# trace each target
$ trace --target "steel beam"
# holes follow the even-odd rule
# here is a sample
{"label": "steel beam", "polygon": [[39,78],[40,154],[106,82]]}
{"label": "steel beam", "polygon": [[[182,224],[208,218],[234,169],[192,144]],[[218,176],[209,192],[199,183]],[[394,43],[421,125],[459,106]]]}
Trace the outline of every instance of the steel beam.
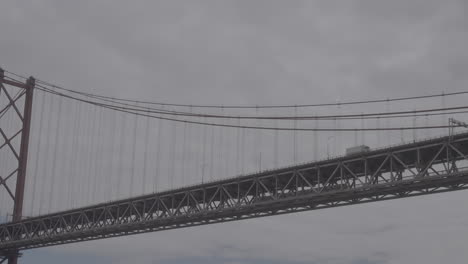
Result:
{"label": "steel beam", "polygon": [[[465,189],[468,188],[468,133],[449,136],[357,154],[228,179],[91,206],[25,219],[18,222],[0,225],[0,250],[13,250],[35,248],[119,236],[231,221],[310,210],[341,206]],[[455,163],[458,169],[456,172],[444,164]]]}

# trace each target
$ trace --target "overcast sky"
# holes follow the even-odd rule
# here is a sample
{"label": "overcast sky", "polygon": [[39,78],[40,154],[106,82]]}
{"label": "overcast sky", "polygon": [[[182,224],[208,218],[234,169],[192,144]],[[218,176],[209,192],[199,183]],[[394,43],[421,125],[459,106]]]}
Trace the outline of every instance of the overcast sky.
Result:
{"label": "overcast sky", "polygon": [[[120,97],[193,104],[298,104],[367,98],[396,97],[466,89],[468,82],[468,2],[463,0],[325,1],[124,1],[120,0],[96,1],[3,0],[0,9],[0,66],[16,73],[31,75],[78,90]],[[40,249],[26,252],[21,263],[158,263],[165,264],[200,263],[252,264],[281,263],[370,264],[379,263],[464,263],[468,257],[466,238],[468,234],[467,191],[451,193],[243,221]]]}

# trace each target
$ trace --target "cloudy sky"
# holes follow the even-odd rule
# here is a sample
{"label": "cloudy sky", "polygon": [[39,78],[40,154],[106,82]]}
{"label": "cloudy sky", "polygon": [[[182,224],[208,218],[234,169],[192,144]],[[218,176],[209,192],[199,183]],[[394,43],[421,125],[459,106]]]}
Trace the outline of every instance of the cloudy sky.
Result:
{"label": "cloudy sky", "polygon": [[[192,104],[294,104],[366,98],[396,97],[466,89],[468,66],[468,2],[462,0],[328,1],[101,1],[2,0],[0,12],[0,67],[26,75],[31,75],[78,90],[120,97]],[[377,263],[463,263],[467,258],[468,214],[465,209],[467,193],[462,191],[453,193],[251,220],[41,249],[26,252],[22,263],[132,263],[180,264],[185,263],[243,263],[247,264],[280,263],[370,264]]]}

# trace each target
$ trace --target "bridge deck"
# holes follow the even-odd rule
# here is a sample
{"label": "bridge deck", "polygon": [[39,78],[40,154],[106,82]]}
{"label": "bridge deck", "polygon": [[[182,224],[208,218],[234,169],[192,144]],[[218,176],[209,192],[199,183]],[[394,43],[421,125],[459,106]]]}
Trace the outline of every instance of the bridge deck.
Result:
{"label": "bridge deck", "polygon": [[25,219],[19,222],[0,225],[0,255],[19,249],[25,249],[118,236],[236,220],[368,202],[468,188],[468,171],[463,168],[468,165],[468,133],[447,137],[443,137],[390,147],[359,154],[346,156],[233,178],[106,203]]}

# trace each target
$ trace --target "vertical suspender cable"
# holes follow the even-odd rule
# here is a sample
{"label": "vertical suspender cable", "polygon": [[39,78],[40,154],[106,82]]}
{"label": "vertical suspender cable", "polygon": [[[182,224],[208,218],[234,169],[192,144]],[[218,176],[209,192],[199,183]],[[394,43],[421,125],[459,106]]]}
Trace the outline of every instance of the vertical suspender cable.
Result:
{"label": "vertical suspender cable", "polygon": [[358,145],[358,132],[357,131],[358,130],[354,131],[354,141],[353,145],[356,146]]}
{"label": "vertical suspender cable", "polygon": [[82,111],[81,102],[76,102],[75,108],[75,116],[70,119],[74,124],[73,132],[71,142],[71,155],[68,169],[70,173],[70,180],[68,194],[68,200],[69,208],[74,208],[78,201],[79,196],[76,195],[79,193],[79,177],[80,159],[80,153],[82,144],[78,144],[80,143],[82,127]]}
{"label": "vertical suspender cable", "polygon": [[43,120],[45,105],[45,93],[43,92],[42,91],[41,96],[39,110],[39,121],[38,136],[36,144],[36,151],[34,157],[35,161],[34,162],[34,168],[32,188],[32,204],[30,213],[30,217],[34,215],[34,204],[36,200],[36,184],[38,175],[39,167],[39,155],[41,144],[40,145],[43,132]]}
{"label": "vertical suspender cable", "polygon": [[[231,148],[230,144],[231,140],[231,132],[232,128],[226,128],[226,134],[225,153],[225,166],[224,177],[230,176],[229,175],[229,165],[231,162],[230,156]],[[228,125],[230,125],[230,119],[227,120]]]}
{"label": "vertical suspender cable", "polygon": [[[392,144],[391,143],[390,135],[391,131],[385,131],[386,135],[386,144],[388,145]],[[388,98],[387,97],[386,108],[386,113],[389,113],[390,111],[390,102]],[[386,124],[386,128],[390,127],[390,120],[391,122],[390,118],[386,118]]]}
{"label": "vertical suspender cable", "polygon": [[86,117],[84,119],[87,124],[86,129],[86,133],[83,152],[83,172],[82,170],[83,178],[82,191],[81,195],[84,195],[82,205],[89,203],[90,192],[90,188],[89,184],[91,175],[91,161],[92,157],[91,152],[91,147],[93,143],[92,137],[94,128],[95,114],[96,109],[93,105],[92,107],[86,107],[88,109]]}
{"label": "vertical suspender cable", "polygon": [[176,122],[172,122],[172,152],[170,169],[170,173],[168,174],[170,186],[171,190],[174,186],[175,169],[176,149],[177,145],[176,138],[177,127],[175,126],[177,125]]}
{"label": "vertical suspender cable", "polygon": [[93,143],[94,160],[93,158],[94,166],[94,171],[93,175],[94,175],[92,182],[92,192],[91,199],[94,203],[96,201],[97,197],[98,182],[101,175],[99,175],[100,170],[99,169],[99,165],[103,162],[103,158],[100,154],[103,143],[101,139],[102,127],[102,121],[103,123],[102,116],[102,107],[98,107],[97,119],[97,123],[96,130],[94,134],[96,139],[94,145]]}
{"label": "vertical suspender cable", "polygon": [[67,208],[73,208],[72,202],[73,194],[72,187],[73,189],[76,173],[75,169],[76,167],[77,142],[80,114],[80,108],[81,102],[74,102],[74,106],[73,117],[69,119],[73,122],[73,126],[71,134],[71,146],[69,150],[70,154],[67,167],[68,168],[68,172],[69,178],[67,182],[67,187],[65,192],[67,196]]}
{"label": "vertical suspender cable", "polygon": [[57,154],[59,145],[60,135],[61,130],[60,129],[60,123],[62,114],[62,97],[58,97],[59,102],[57,116],[56,123],[56,127],[54,135],[55,140],[54,145],[53,158],[51,167],[52,171],[51,187],[51,191],[49,193],[49,206],[48,210],[50,211],[53,210],[52,205],[55,189],[54,191],[55,186],[55,182],[57,181],[56,177],[57,165],[56,167],[57,161]]}
{"label": "vertical suspender cable", "polygon": [[[424,121],[425,126],[429,126],[429,119],[426,113]],[[425,130],[426,134],[425,132],[425,137],[428,138],[430,137],[430,129],[427,129]]]}
{"label": "vertical suspender cable", "polygon": [[185,183],[186,173],[186,160],[187,152],[186,146],[187,128],[187,124],[188,123],[184,122],[183,127],[183,134],[182,151],[182,155],[181,160],[182,158],[181,165],[181,186],[183,186],[187,183]]}
{"label": "vertical suspender cable", "polygon": [[[118,167],[115,161],[116,157],[116,142],[118,139],[116,129],[117,131],[117,116],[116,111],[110,111],[111,117],[110,122],[111,122],[110,126],[111,138],[111,146],[110,148],[112,152],[110,155],[111,155],[110,167],[108,180],[106,181],[109,185],[109,192],[107,196],[107,200],[112,200],[114,189],[114,179],[115,175],[118,175]],[[117,173],[114,171],[117,170]]]}
{"label": "vertical suspender cable", "polygon": [[51,119],[51,114],[53,110],[54,101],[51,94],[49,96],[45,98],[49,98],[50,102],[49,103],[49,107],[47,117],[47,129],[50,130],[46,134],[46,138],[44,156],[45,154],[45,160],[43,164],[42,176],[40,192],[39,213],[40,215],[42,212],[43,206],[45,203],[45,195],[46,197],[45,187],[47,183],[47,178],[48,173],[47,173],[49,165],[50,149],[50,140],[52,133],[50,133],[51,124],[52,118]]}
{"label": "vertical suspender cable", "polygon": [[[333,145],[334,143],[332,151],[335,152],[330,156],[335,156],[337,152],[337,140],[338,134],[337,130],[335,130],[333,133]],[[338,128],[337,120],[338,119],[334,118],[334,126],[332,126],[336,129]],[[329,142],[326,143],[329,144]]]}
{"label": "vertical suspender cable", "polygon": [[400,129],[400,133],[401,143],[404,143],[405,142],[404,137],[404,130]]}
{"label": "vertical suspender cable", "polygon": [[[446,108],[445,96],[445,92],[443,90],[442,93],[441,100],[442,108]],[[441,124],[439,125],[445,125],[447,121],[447,117],[446,114],[442,114],[444,115],[441,115]]]}
{"label": "vertical suspender cable", "polygon": [[[204,181],[205,174],[206,160],[206,142],[207,126],[203,126],[203,133],[202,150],[202,165],[201,170],[202,170],[201,174],[201,178],[202,184]],[[206,118],[205,116],[204,121],[206,124]]]}
{"label": "vertical suspender cable", "polygon": [[[273,155],[274,159],[273,164],[274,162],[274,167],[276,170],[279,166],[278,161],[279,142],[278,143],[279,134],[278,130],[274,130],[274,153]],[[278,120],[275,120],[274,123],[275,128],[279,127],[278,126]]]}
{"label": "vertical suspender cable", "polygon": [[116,192],[117,198],[121,198],[120,189],[121,191],[121,181],[122,183],[125,168],[124,159],[125,145],[125,141],[126,119],[127,115],[125,114],[124,114],[120,116],[122,116],[120,133],[119,134],[120,138],[119,151],[119,159],[118,166],[119,168],[117,182],[117,188]]}
{"label": "vertical suspender cable", "polygon": [[85,121],[87,123],[83,153],[83,178],[82,191],[83,199],[82,203],[87,205],[89,198],[89,184],[91,164],[90,159],[92,158],[91,156],[90,145],[92,145],[92,134],[95,115],[95,106],[88,107],[87,114]]}
{"label": "vertical suspender cable", "polygon": [[100,111],[99,116],[100,116],[99,129],[98,138],[99,136],[98,147],[98,152],[97,169],[99,177],[97,187],[98,191],[95,198],[99,200],[97,201],[102,201],[107,193],[109,189],[109,183],[106,179],[106,174],[109,174],[109,172],[105,173],[102,168],[109,167],[107,163],[109,155],[106,155],[107,142],[110,137],[106,136],[110,134],[106,133],[106,128],[108,128],[108,124],[109,119],[105,117],[107,109],[100,107]]}
{"label": "vertical suspender cable", "polygon": [[82,113],[82,107],[79,101],[78,106],[77,129],[76,143],[75,145],[77,149],[75,158],[73,162],[73,167],[72,171],[74,176],[73,183],[74,186],[72,196],[71,202],[73,208],[79,205],[81,201],[80,200],[82,197],[82,192],[83,172],[82,174],[84,163],[84,158],[83,151],[84,143],[86,138],[82,139],[81,135],[86,135],[86,128],[84,124],[85,122],[86,115]]}
{"label": "vertical suspender cable", "polygon": [[[365,120],[363,119],[361,119],[361,128],[362,130],[360,131],[361,135],[361,144],[364,145],[365,145],[365,131],[363,130],[365,127]],[[361,114],[363,114],[362,112]]]}
{"label": "vertical suspender cable", "polygon": [[[185,173],[187,174],[187,184],[191,184],[193,179],[192,178],[193,176],[198,176],[198,168],[196,167],[192,169],[191,167],[192,163],[192,158],[191,160],[192,155],[191,150],[192,152],[191,144],[194,140],[198,140],[196,137],[192,136],[192,125],[194,124],[188,123],[187,132],[187,136],[188,140],[186,140],[187,147],[187,151],[186,158],[187,168]],[[189,112],[192,113],[192,108],[190,105],[189,110]],[[199,178],[195,177],[195,180]]]}
{"label": "vertical suspender cable", "polygon": [[[255,130],[254,133],[254,140],[253,149],[254,147],[253,155],[256,167],[256,168],[259,172],[261,169],[261,152],[259,144],[260,134],[259,135],[259,130]],[[257,117],[259,116],[259,109],[260,108],[256,107],[256,113],[255,113]],[[256,126],[260,126],[260,120],[258,119],[256,121]],[[258,157],[257,155],[258,152]]]}
{"label": "vertical suspender cable", "polygon": [[[262,151],[263,143],[262,145],[263,130],[257,130],[257,134],[258,138],[257,141],[258,147],[257,145],[257,150],[259,153],[259,171],[263,170],[262,169]],[[263,126],[263,123],[261,119],[258,120],[258,125],[259,127]]]}
{"label": "vertical suspender cable", "polygon": [[242,128],[241,139],[241,174],[244,175],[245,171],[245,159],[246,155],[245,150],[245,128]]}
{"label": "vertical suspender cable", "polygon": [[103,179],[103,183],[105,190],[103,194],[103,201],[110,201],[113,188],[112,184],[113,182],[112,178],[113,174],[114,164],[114,139],[115,135],[114,122],[113,110],[104,109],[105,117],[104,115],[104,120],[107,120],[107,125],[104,126],[104,131],[102,135],[103,139],[104,139],[105,143],[103,150],[103,154],[106,158],[106,163],[101,164],[101,168]]}
{"label": "vertical suspender cable", "polygon": [[[377,146],[380,146],[378,147],[382,146],[381,141],[381,134],[380,130],[378,131],[377,132]],[[377,117],[376,122],[376,127],[380,129],[380,117]]]}
{"label": "vertical suspender cable", "polygon": [[[145,192],[146,185],[147,181],[147,166],[148,154],[149,136],[149,132],[150,126],[149,128],[150,120],[150,119],[147,115],[146,120],[144,140],[145,138],[144,145],[144,151],[143,166],[143,170],[142,189],[142,194],[146,193]],[[149,115],[149,108],[147,114]]]}
{"label": "vertical suspender cable", "polygon": [[93,106],[93,111],[92,118],[91,127],[88,131],[88,136],[89,140],[87,146],[87,154],[88,160],[87,158],[88,163],[86,167],[87,167],[87,172],[85,177],[87,182],[86,183],[86,187],[87,185],[85,192],[86,200],[86,204],[90,204],[90,199],[92,192],[91,193],[92,187],[92,177],[93,179],[92,170],[92,165],[94,164],[95,158],[93,155],[94,151],[93,151],[95,143],[95,138],[96,120],[97,120],[96,116],[97,106]]}
{"label": "vertical suspender cable", "polygon": [[211,132],[210,153],[210,180],[213,180],[214,160],[214,149],[215,133],[214,126],[212,126],[211,128]]}
{"label": "vertical suspender cable", "polygon": [[57,120],[55,128],[54,139],[55,137],[54,148],[54,153],[52,159],[52,175],[51,188],[50,186],[51,191],[49,193],[49,210],[52,210],[52,198],[53,200],[55,189],[54,191],[55,186],[57,170],[57,156],[58,148],[60,144],[60,123],[62,115],[62,97],[58,97],[59,102],[57,116]]}
{"label": "vertical suspender cable", "polygon": [[[319,147],[318,140],[318,131],[313,131],[314,143],[313,141],[314,153],[314,157],[313,155],[314,160],[318,160],[319,159],[318,154]],[[314,128],[317,129],[318,127],[318,119],[314,120]]]}
{"label": "vertical suspender cable", "polygon": [[[217,165],[217,169],[216,169],[218,178],[219,177],[222,177],[223,171],[223,149],[224,151],[223,144],[224,138],[223,127],[221,126],[217,128],[219,132],[219,142],[217,147],[219,155],[218,156],[218,162],[214,163]],[[224,120],[220,120],[220,123],[223,124]],[[221,115],[223,111],[223,109],[222,108],[221,111]]]}
{"label": "vertical suspender cable", "polygon": [[237,175],[239,174],[240,158],[239,147],[240,149],[239,143],[240,145],[240,120],[238,117],[237,121],[237,125],[238,127],[236,129],[236,169],[235,174]]}
{"label": "vertical suspender cable", "polygon": [[129,193],[130,197],[133,193],[133,188],[135,175],[136,163],[136,157],[137,137],[137,133],[138,119],[138,115],[134,115],[133,131],[133,135],[132,154],[131,175],[130,180]]}
{"label": "vertical suspender cable", "polygon": [[[293,160],[294,164],[297,164],[298,160],[297,159],[298,154],[297,151],[297,130],[294,131],[293,140],[293,145],[294,143],[293,152]],[[297,129],[297,120],[295,117],[294,122],[294,129]],[[297,108],[295,105],[294,110],[294,116],[297,117]]]}
{"label": "vertical suspender cable", "polygon": [[[341,131],[337,131],[337,138],[335,138],[335,155],[339,155],[342,147],[342,135]],[[338,106],[337,104],[338,111],[338,115],[341,115],[342,111],[341,107],[340,100],[338,100]],[[341,129],[341,121],[339,118],[337,121],[337,128],[340,129]]]}
{"label": "vertical suspender cable", "polygon": [[154,184],[153,189],[154,192],[157,192],[158,188],[158,178],[162,175],[160,174],[161,170],[161,161],[160,163],[161,158],[161,154],[162,146],[161,142],[163,130],[164,121],[162,119],[158,119],[157,123],[158,129],[157,140],[156,159],[156,172]]}

